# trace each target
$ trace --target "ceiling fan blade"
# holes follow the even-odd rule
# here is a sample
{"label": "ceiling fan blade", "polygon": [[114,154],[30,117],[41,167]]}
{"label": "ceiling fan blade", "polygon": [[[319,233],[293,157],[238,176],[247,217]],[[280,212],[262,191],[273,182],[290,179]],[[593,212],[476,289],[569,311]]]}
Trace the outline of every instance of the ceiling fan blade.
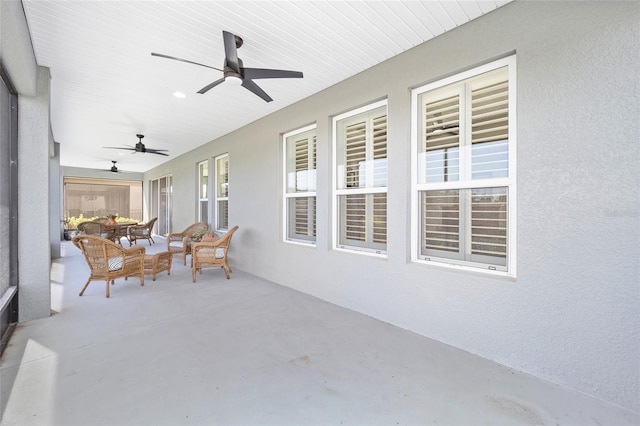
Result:
{"label": "ceiling fan blade", "polygon": [[269,69],[249,68],[242,68],[244,78],[251,79],[259,79],[282,78],[303,78],[303,72],[284,70]]}
{"label": "ceiling fan blade", "polygon": [[135,148],[127,147],[103,147],[101,148],[111,149],[128,150],[136,151],[136,149]]}
{"label": "ceiling fan blade", "polygon": [[214,87],[225,81],[224,77],[220,79],[215,81],[204,87],[196,93],[203,94],[205,93]]}
{"label": "ceiling fan blade", "polygon": [[236,39],[235,35],[229,32],[223,30],[223,37],[226,61],[226,65],[236,72],[236,73],[240,73],[240,68],[237,55]]}
{"label": "ceiling fan blade", "polygon": [[168,151],[166,150],[162,150],[148,149],[147,147],[146,152],[147,153],[161,155],[165,156],[169,156],[170,155],[159,151]]}
{"label": "ceiling fan blade", "polygon": [[184,59],[171,56],[152,52],[151,55],[154,56],[170,59],[200,66],[205,67],[223,72],[221,69],[214,67],[191,61]]}
{"label": "ceiling fan blade", "polygon": [[251,80],[244,78],[241,85],[258,96],[260,97],[267,102],[271,102],[273,100],[267,93]]}

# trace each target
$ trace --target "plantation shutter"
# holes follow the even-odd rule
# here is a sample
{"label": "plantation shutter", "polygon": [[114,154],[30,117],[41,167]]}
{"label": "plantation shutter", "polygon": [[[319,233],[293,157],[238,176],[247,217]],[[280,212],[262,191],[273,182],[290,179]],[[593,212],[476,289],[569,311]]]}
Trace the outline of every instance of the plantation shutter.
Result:
{"label": "plantation shutter", "polygon": [[480,188],[472,190],[471,211],[471,254],[478,255],[490,256],[504,259],[503,264],[506,264],[507,244],[507,188],[502,187],[500,188]]}
{"label": "plantation shutter", "polygon": [[315,236],[315,197],[298,197],[294,199],[295,207],[294,224],[295,234],[305,236]]}
{"label": "plantation shutter", "polygon": [[442,190],[426,191],[422,193],[423,224],[423,250],[439,250],[456,253],[460,252],[460,199],[459,190]]}
{"label": "plantation shutter", "polygon": [[442,182],[459,180],[459,157],[460,135],[460,95],[456,95],[427,102],[424,107],[424,144],[423,148],[426,153],[425,162],[425,171],[427,175],[423,178],[425,182]]}
{"label": "plantation shutter", "polygon": [[345,196],[345,209],[344,213],[345,223],[345,235],[348,240],[362,241],[362,242],[366,241],[366,194],[350,194]]}
{"label": "plantation shutter", "polygon": [[386,243],[387,231],[387,193],[376,193],[372,194],[373,202],[373,241],[377,243]]}
{"label": "plantation shutter", "polygon": [[366,122],[362,121],[346,127],[346,133],[345,148],[346,152],[345,171],[346,172],[345,181],[347,188],[357,188],[365,184],[364,180],[366,159]]}
{"label": "plantation shutter", "polygon": [[472,90],[471,129],[472,159],[472,179],[482,179],[504,177],[508,177],[508,133],[509,129],[508,116],[508,84],[506,70],[500,72],[504,75],[504,80],[477,88]]}
{"label": "plantation shutter", "polygon": [[455,95],[427,103],[425,109],[425,151],[430,151],[436,149],[444,149],[459,146],[459,126],[460,122],[459,101],[459,96]]}
{"label": "plantation shutter", "polygon": [[[316,135],[302,139],[295,142],[295,161],[296,183],[296,191],[301,192],[306,192],[312,190],[310,183],[310,171],[316,169]],[[303,236],[316,236],[316,208],[315,197],[300,197],[295,199],[294,227],[296,235]]]}
{"label": "plantation shutter", "polygon": [[224,155],[216,158],[216,185],[217,221],[217,229],[227,229],[229,221],[228,215],[229,177],[229,155]]}
{"label": "plantation shutter", "polygon": [[310,152],[309,141],[308,137],[295,142],[294,147],[295,162],[294,166],[296,179],[296,183],[295,187],[297,192],[305,192],[309,190],[308,174],[309,166],[309,158]]}
{"label": "plantation shutter", "polygon": [[373,119],[372,128],[372,156],[374,161],[373,180],[374,186],[378,187],[383,186],[387,186],[387,117],[386,114]]}

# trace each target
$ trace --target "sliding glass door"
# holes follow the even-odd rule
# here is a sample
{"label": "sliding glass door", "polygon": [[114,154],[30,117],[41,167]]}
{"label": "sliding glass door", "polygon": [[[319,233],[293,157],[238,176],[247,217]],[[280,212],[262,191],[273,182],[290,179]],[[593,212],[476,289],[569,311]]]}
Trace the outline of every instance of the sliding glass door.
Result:
{"label": "sliding glass door", "polygon": [[150,190],[151,212],[150,218],[157,217],[156,228],[155,233],[164,236],[171,232],[171,221],[172,195],[172,183],[171,176],[166,176],[150,182]]}
{"label": "sliding glass door", "polygon": [[0,69],[0,355],[2,352],[18,320],[18,279],[17,244],[18,238],[17,231],[18,227],[17,218],[18,183],[17,132],[17,97],[2,69]]}

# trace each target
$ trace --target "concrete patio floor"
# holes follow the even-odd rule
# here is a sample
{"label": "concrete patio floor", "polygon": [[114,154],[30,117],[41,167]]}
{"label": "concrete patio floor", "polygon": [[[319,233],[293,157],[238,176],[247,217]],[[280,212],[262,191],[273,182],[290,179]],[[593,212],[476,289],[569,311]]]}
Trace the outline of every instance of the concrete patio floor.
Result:
{"label": "concrete patio floor", "polygon": [[[495,425],[640,425],[640,415],[575,391],[536,378],[388,324],[264,280],[236,269],[228,281],[221,269],[207,269],[194,285],[189,267],[174,259],[171,276],[161,272],[155,282],[148,275],[142,288],[137,279],[118,280],[106,299],[104,282],[92,282],[82,298],[77,296],[88,275],[88,268],[77,249],[66,241],[62,247],[65,257],[53,261],[51,287],[54,316],[18,325],[0,362],[1,425],[198,425],[259,424],[282,425],[396,424]],[[158,237],[154,246],[139,242],[150,252],[162,251],[166,242]]]}

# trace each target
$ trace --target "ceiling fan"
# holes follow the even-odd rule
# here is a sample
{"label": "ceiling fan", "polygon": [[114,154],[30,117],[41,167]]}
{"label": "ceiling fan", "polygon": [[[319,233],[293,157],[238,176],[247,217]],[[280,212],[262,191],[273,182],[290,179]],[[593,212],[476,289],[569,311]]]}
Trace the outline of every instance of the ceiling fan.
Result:
{"label": "ceiling fan", "polygon": [[105,148],[110,149],[131,150],[135,152],[146,153],[156,154],[160,155],[167,156],[169,155],[161,151],[169,151],[165,149],[156,149],[146,148],[141,139],[145,136],[141,134],[138,134],[135,136],[139,138],[139,142],[133,147],[102,147]]}
{"label": "ceiling fan", "polygon": [[273,69],[247,68],[243,66],[243,62],[237,55],[237,49],[241,47],[243,43],[243,38],[223,30],[223,37],[225,53],[225,58],[223,69],[213,67],[199,63],[167,55],[152,52],[151,55],[184,62],[205,67],[210,68],[223,72],[223,77],[207,85],[198,91],[199,94],[203,94],[228,79],[234,79],[241,82],[241,86],[247,89],[267,102],[274,100],[261,88],[252,80],[257,79],[284,78],[303,78],[303,73],[298,71],[281,70]]}
{"label": "ceiling fan", "polygon": [[135,173],[137,172],[124,171],[119,169],[116,164],[117,164],[117,161],[113,160],[111,160],[112,166],[111,165],[110,169],[105,169],[105,171],[113,173],[121,173],[128,174]]}

